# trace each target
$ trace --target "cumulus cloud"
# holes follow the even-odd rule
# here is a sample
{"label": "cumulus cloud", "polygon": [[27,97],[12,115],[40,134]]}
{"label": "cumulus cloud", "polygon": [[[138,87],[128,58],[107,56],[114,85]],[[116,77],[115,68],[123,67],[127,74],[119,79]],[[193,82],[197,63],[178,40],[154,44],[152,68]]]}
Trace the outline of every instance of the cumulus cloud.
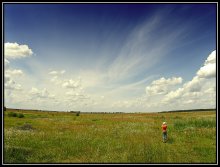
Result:
{"label": "cumulus cloud", "polygon": [[5,84],[4,84],[6,89],[15,90],[22,90],[21,87],[21,85],[15,82],[11,77],[11,76],[6,74],[5,77]]}
{"label": "cumulus cloud", "polygon": [[9,68],[9,61],[5,59],[5,64],[6,62],[7,68],[5,70],[5,76],[4,74],[5,82],[5,87],[6,89],[15,90],[21,90],[21,85],[17,83],[16,78],[22,76],[24,74],[22,70],[18,69],[15,69]]}
{"label": "cumulus cloud", "polygon": [[10,43],[8,42],[4,44],[5,50],[4,49],[5,53],[5,57],[9,59],[14,59],[27,57],[32,55],[33,53],[31,49],[30,49],[28,45],[21,45],[17,43]]}
{"label": "cumulus cloud", "polygon": [[184,90],[183,88],[178,88],[177,90],[169,92],[165,97],[163,101],[164,102],[168,102],[174,100],[172,99],[177,99],[181,97]]}
{"label": "cumulus cloud", "polygon": [[50,71],[48,74],[53,77],[50,79],[51,82],[57,85],[61,84],[62,82],[63,81],[58,78],[66,72],[65,70],[60,70],[62,71]]}
{"label": "cumulus cloud", "polygon": [[8,69],[10,70],[6,70],[5,73],[11,76],[20,76],[24,74],[22,70],[16,69]]}
{"label": "cumulus cloud", "polygon": [[208,88],[206,91],[205,89],[205,93],[210,94],[215,94],[216,92],[216,87],[212,87]]}
{"label": "cumulus cloud", "polygon": [[174,77],[166,79],[163,77],[159,79],[152,82],[151,85],[146,87],[146,94],[151,95],[164,94],[168,93],[169,90],[170,92],[171,87],[178,84],[182,83],[182,78],[180,77]]}
{"label": "cumulus cloud", "polygon": [[173,85],[177,84],[182,83],[182,79],[183,78],[179,77],[178,78],[174,77],[166,79],[163,77],[158,80],[153,81],[152,84],[155,85]]}
{"label": "cumulus cloud", "polygon": [[81,86],[81,79],[75,80],[77,81],[71,79],[64,81],[65,82],[61,85],[64,87],[67,88],[77,88]]}
{"label": "cumulus cloud", "polygon": [[34,87],[32,87],[32,88],[29,93],[31,93],[29,94],[35,97],[42,98],[53,98],[54,96],[55,95],[51,95],[45,87],[43,90],[40,90]]}
{"label": "cumulus cloud", "polygon": [[208,57],[204,64],[204,66],[200,68],[198,72],[197,71],[197,76],[201,78],[212,78],[216,76],[216,51],[213,51]]}
{"label": "cumulus cloud", "polygon": [[[192,104],[198,102],[196,103],[203,101],[209,97],[214,97],[215,91],[216,89],[215,82],[214,78],[216,74],[215,66],[216,60],[216,51],[213,51],[208,57],[205,62],[203,67],[202,67],[198,70],[197,74],[192,80],[185,83],[182,88],[178,88],[177,90],[169,92],[163,99],[162,102],[166,103],[173,102],[177,102],[179,99],[182,103],[187,104]],[[211,102],[213,102],[210,104],[213,104],[214,98],[213,98]]]}
{"label": "cumulus cloud", "polygon": [[5,65],[5,69],[9,68],[9,66],[10,62],[6,59],[4,59],[5,64],[3,65]]}
{"label": "cumulus cloud", "polygon": [[192,80],[184,84],[183,86],[186,92],[187,91],[193,92],[197,92],[201,91],[202,85],[202,80],[204,79],[202,79],[197,76],[195,76]]}

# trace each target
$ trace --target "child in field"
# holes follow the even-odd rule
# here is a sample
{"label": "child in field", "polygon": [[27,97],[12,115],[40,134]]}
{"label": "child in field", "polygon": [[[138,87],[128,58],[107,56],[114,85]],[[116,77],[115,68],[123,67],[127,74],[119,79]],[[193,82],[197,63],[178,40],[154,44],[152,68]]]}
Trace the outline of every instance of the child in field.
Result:
{"label": "child in field", "polygon": [[160,127],[162,127],[163,141],[164,142],[168,141],[167,140],[167,123],[165,122],[163,122],[162,126]]}

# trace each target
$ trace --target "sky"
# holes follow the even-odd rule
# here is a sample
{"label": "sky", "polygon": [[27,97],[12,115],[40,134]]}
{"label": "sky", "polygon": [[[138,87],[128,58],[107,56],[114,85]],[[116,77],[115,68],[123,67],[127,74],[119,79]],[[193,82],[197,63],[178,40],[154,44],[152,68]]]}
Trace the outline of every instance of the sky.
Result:
{"label": "sky", "polygon": [[216,108],[216,42],[217,30],[216,19],[217,11],[215,3],[174,4],[145,3],[137,4],[133,3],[107,4],[79,4],[75,3],[69,4],[40,4],[36,3],[25,4],[19,3],[15,4],[5,3],[3,7],[3,14],[4,54],[3,58],[4,66],[4,105],[9,108],[32,109],[62,111],[101,112],[153,112],[205,108]]}

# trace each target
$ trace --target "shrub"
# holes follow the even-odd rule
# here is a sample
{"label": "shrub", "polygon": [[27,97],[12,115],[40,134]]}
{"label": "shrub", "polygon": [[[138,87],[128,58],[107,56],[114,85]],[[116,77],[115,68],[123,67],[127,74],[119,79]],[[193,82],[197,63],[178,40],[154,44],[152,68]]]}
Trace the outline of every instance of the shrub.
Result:
{"label": "shrub", "polygon": [[76,116],[79,116],[80,115],[80,111],[76,113]]}
{"label": "shrub", "polygon": [[17,114],[13,112],[9,112],[8,115],[10,117],[17,117]]}
{"label": "shrub", "polygon": [[20,113],[20,114],[17,115],[18,118],[23,118],[24,116],[24,115]]}
{"label": "shrub", "polygon": [[14,117],[23,118],[24,116],[24,114],[20,113],[18,114],[13,112],[9,112],[8,115],[10,117]]}

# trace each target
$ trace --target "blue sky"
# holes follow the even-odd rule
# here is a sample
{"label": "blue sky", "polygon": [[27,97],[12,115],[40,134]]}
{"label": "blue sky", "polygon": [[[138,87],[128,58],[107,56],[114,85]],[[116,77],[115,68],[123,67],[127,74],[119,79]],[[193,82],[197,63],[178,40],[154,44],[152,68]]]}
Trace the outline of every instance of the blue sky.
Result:
{"label": "blue sky", "polygon": [[[5,103],[7,107],[43,109],[64,111],[70,110],[114,112],[118,111],[129,112],[145,112],[180,109],[205,108],[215,108],[216,71],[215,67],[216,51],[216,4],[149,4],[144,4],[4,4],[5,82]],[[195,86],[201,88],[197,90],[193,89]]]}

